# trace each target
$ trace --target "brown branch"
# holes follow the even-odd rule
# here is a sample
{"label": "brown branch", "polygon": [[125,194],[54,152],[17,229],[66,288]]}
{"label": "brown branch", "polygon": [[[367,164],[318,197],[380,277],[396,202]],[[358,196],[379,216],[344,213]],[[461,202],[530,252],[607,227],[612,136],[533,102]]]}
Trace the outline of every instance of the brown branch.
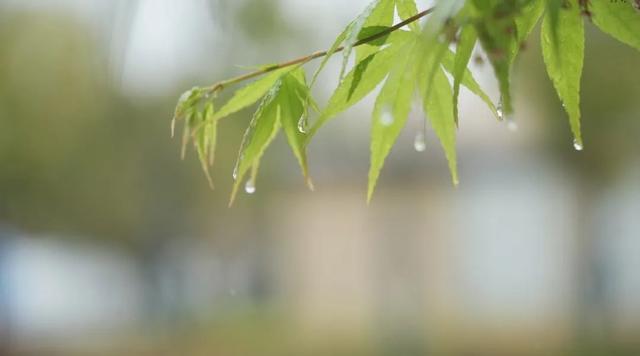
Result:
{"label": "brown branch", "polygon": [[[290,61],[277,64],[223,81],[222,81],[205,89],[211,93],[215,93],[221,91],[227,86],[231,85],[263,75],[276,70],[300,64],[304,64],[315,59],[327,56],[329,51],[319,51]],[[428,15],[434,11],[434,8],[430,8],[419,13],[401,22],[378,33],[357,41],[354,45],[355,47],[372,42],[389,34]],[[338,53],[344,50],[344,46],[337,48],[334,53]]]}

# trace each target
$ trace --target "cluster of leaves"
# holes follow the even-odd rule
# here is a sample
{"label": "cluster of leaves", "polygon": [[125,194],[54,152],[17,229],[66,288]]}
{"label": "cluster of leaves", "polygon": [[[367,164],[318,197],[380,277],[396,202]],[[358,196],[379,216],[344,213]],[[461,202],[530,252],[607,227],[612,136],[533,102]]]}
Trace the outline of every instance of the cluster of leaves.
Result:
{"label": "cluster of leaves", "polygon": [[[308,184],[312,188],[307,165],[306,146],[322,126],[381,86],[373,111],[368,198],[372,195],[385,160],[406,123],[415,98],[419,98],[427,120],[440,140],[448,161],[454,185],[458,183],[456,147],[459,90],[463,85],[483,100],[499,121],[513,113],[510,74],[516,57],[535,26],[542,18],[542,52],[549,76],[568,115],[577,148],[582,149],[582,138],[580,128],[580,85],[584,59],[584,22],[591,21],[604,32],[633,47],[640,49],[640,14],[637,10],[638,1],[581,0],[442,0],[437,2],[435,8],[420,13],[414,0],[375,0],[340,34],[331,48],[322,54],[324,58],[309,84],[302,66],[319,55],[314,55],[280,65],[266,66],[254,74],[263,76],[239,90],[218,110],[214,110],[215,95],[225,87],[220,84],[207,88],[195,88],[183,95],[176,110],[175,120],[184,120],[184,146],[193,141],[209,181],[209,166],[213,163],[218,121],[254,104],[260,102],[243,139],[234,173],[233,201],[246,176],[246,191],[253,192],[261,158],[280,129],[284,132]],[[343,55],[340,83],[324,108],[320,109],[312,98],[311,88],[330,57],[341,51]],[[477,46],[483,49],[494,70],[501,94],[499,104],[495,105],[483,91],[467,67]],[[396,15],[403,20],[402,26],[392,26]],[[309,123],[309,108],[317,114],[314,121]],[[356,59],[353,68],[347,68],[352,55]],[[428,14],[427,20],[421,25],[417,20]]]}

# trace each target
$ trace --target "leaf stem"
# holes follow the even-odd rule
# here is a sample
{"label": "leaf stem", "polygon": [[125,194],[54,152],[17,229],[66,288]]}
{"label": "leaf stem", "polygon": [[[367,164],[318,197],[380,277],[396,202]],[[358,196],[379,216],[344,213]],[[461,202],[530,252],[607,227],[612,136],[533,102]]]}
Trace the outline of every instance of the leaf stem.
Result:
{"label": "leaf stem", "polygon": [[[272,65],[262,69],[219,82],[209,87],[205,88],[205,90],[212,94],[222,91],[225,87],[245,81],[268,73],[280,69],[300,64],[305,64],[315,59],[327,56],[329,51],[318,51],[308,55],[282,63]],[[435,8],[429,8],[399,23],[380,32],[360,40],[355,43],[354,46],[355,47],[372,42],[385,36],[432,13]],[[344,50],[344,45],[335,50],[334,54]]]}

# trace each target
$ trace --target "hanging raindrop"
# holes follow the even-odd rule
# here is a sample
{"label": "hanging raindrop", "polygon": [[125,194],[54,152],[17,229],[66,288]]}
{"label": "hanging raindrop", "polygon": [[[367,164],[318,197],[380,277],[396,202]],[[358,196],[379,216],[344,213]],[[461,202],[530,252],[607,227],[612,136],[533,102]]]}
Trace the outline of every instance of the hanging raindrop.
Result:
{"label": "hanging raindrop", "polygon": [[232,175],[233,180],[236,181],[238,177],[238,167],[237,164],[234,168]]}
{"label": "hanging raindrop", "polygon": [[574,139],[573,145],[575,149],[575,150],[579,151],[583,151],[584,147],[582,143],[576,139]]}
{"label": "hanging raindrop", "polygon": [[418,133],[417,131],[414,141],[414,149],[418,152],[422,152],[426,151],[427,146],[426,145],[426,139],[425,135],[423,131],[419,131]]}
{"label": "hanging raindrop", "polygon": [[504,118],[504,113],[503,109],[502,104],[499,104],[496,109],[496,113],[498,117],[498,119],[502,121]]}
{"label": "hanging raindrop", "polygon": [[245,186],[245,192],[248,194],[253,194],[257,191],[256,190],[255,184],[253,178],[249,178],[246,183]]}

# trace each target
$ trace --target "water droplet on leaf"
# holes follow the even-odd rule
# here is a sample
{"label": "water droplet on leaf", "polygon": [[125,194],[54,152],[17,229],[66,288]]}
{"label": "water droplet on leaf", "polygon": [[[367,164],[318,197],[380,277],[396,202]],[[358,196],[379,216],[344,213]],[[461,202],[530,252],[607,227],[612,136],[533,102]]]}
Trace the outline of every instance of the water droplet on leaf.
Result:
{"label": "water droplet on leaf", "polygon": [[308,121],[306,116],[302,116],[298,122],[298,131],[303,134],[307,134],[308,130]]}
{"label": "water droplet on leaf", "polygon": [[575,149],[575,150],[579,151],[583,151],[584,147],[582,143],[576,139],[574,139],[573,145]]}
{"label": "water droplet on leaf", "polygon": [[256,190],[255,184],[253,178],[251,178],[246,182],[245,187],[245,192],[248,194],[253,194],[257,191]]}
{"label": "water droplet on leaf", "polygon": [[503,120],[504,118],[504,112],[501,104],[496,108],[496,112],[499,120]]}
{"label": "water droplet on leaf", "polygon": [[426,145],[426,140],[424,132],[420,131],[416,134],[414,141],[414,149],[418,152],[422,152],[426,151],[427,146]]}
{"label": "water droplet on leaf", "polygon": [[380,119],[380,123],[384,126],[391,126],[394,122],[395,120],[393,115],[390,109],[384,109],[382,113]]}

